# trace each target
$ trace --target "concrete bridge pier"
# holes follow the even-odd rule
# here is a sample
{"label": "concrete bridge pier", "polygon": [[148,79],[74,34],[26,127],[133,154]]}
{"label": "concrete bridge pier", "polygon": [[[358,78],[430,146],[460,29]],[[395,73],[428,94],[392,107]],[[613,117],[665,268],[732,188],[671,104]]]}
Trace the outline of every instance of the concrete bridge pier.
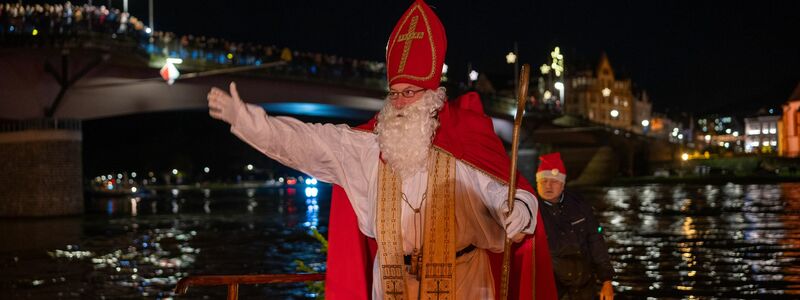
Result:
{"label": "concrete bridge pier", "polygon": [[82,214],[84,210],[82,160],[82,139],[81,122],[77,120],[39,119],[35,120],[3,122],[0,126],[0,217],[33,217],[56,216]]}

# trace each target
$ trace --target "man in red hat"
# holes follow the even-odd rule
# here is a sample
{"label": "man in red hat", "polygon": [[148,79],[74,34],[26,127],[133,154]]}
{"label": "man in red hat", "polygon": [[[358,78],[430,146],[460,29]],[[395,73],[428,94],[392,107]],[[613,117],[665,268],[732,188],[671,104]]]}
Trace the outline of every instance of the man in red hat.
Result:
{"label": "man in red hat", "polygon": [[[243,104],[232,82],[229,94],[214,87],[208,95],[211,116],[230,123],[234,134],[275,160],[334,185],[329,231],[329,247],[325,296],[329,299],[383,299],[494,299],[498,291],[502,256],[505,236],[519,242],[515,248],[516,260],[512,266],[509,294],[512,299],[531,299],[535,281],[537,299],[556,299],[547,243],[537,210],[538,206],[531,185],[519,176],[515,209],[510,212],[506,202],[508,190],[509,160],[501,142],[494,133],[490,119],[484,115],[477,94],[468,94],[454,101],[446,101],[445,90],[439,86],[447,44],[443,26],[430,7],[421,0],[417,0],[402,16],[389,38],[386,55],[389,86],[386,105],[373,120],[355,129],[340,125],[304,123],[292,118],[268,116],[260,106]],[[531,235],[535,232],[536,246],[535,257]]]}
{"label": "man in red hat", "polygon": [[608,249],[604,240],[601,227],[594,216],[591,206],[575,194],[565,191],[566,171],[559,152],[540,156],[540,161],[536,176],[538,196],[545,201],[539,201],[540,210],[546,231],[553,261],[553,266],[559,298],[564,300],[597,299],[596,283],[601,282],[600,300],[612,300],[614,292],[611,283],[614,272],[608,253]]}

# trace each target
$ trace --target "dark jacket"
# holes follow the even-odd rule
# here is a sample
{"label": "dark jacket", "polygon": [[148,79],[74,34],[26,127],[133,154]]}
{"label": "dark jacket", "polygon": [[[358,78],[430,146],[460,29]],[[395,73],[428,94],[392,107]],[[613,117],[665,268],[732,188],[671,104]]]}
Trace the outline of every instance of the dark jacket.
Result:
{"label": "dark jacket", "polygon": [[593,213],[592,207],[577,195],[564,191],[560,203],[552,203],[539,198],[539,207],[546,232],[553,262],[553,269],[555,274],[559,295],[569,292],[583,294],[582,290],[587,290],[586,293],[594,294],[595,283],[613,279],[614,272],[603,235],[602,230]]}

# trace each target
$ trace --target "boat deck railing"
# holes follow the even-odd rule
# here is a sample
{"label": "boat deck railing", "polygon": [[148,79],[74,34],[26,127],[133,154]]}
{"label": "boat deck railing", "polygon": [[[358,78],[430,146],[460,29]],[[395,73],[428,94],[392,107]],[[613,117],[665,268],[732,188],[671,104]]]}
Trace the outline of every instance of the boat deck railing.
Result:
{"label": "boat deck railing", "polygon": [[314,273],[312,274],[268,274],[246,275],[201,275],[184,277],[179,280],[174,291],[176,295],[185,295],[190,286],[217,286],[224,285],[228,287],[227,300],[238,300],[238,295],[239,285],[246,284],[262,284],[291,283],[317,281],[325,281],[325,273]]}

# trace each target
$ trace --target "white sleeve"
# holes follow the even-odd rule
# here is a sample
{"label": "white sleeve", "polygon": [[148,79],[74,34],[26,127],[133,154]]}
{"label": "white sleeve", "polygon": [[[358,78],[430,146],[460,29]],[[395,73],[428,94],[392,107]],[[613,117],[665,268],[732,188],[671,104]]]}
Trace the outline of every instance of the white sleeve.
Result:
{"label": "white sleeve", "polygon": [[[484,204],[498,223],[501,223],[501,215],[507,201],[508,191],[508,185],[484,173],[483,171],[477,170],[471,167],[466,167],[472,171],[472,178]],[[515,201],[514,210],[522,209],[530,211],[530,225],[522,231],[527,234],[533,234],[536,227],[536,218],[538,211],[538,202],[534,195],[527,191],[522,189],[516,189],[515,197],[519,201]],[[519,202],[524,202],[525,205]]]}
{"label": "white sleeve", "polygon": [[345,125],[321,124],[305,123],[291,117],[275,116],[268,116],[261,106],[247,104],[238,112],[236,120],[231,126],[231,132],[244,141],[271,158],[285,165],[310,175],[322,181],[341,185],[345,178],[343,162],[343,146],[357,133]]}

